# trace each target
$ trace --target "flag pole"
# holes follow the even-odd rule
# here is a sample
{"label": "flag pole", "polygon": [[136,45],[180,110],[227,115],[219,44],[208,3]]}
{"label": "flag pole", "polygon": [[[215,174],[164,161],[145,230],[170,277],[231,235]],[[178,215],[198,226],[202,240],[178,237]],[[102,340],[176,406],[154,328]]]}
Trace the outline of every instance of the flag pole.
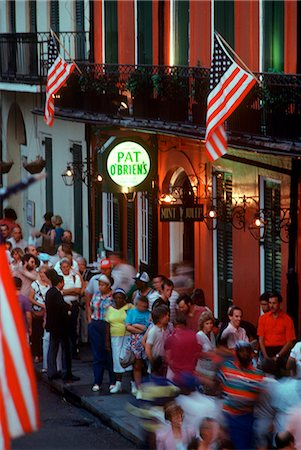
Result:
{"label": "flag pole", "polygon": [[237,59],[250,75],[252,75],[259,85],[261,84],[261,81],[259,79],[244,62],[239,56],[232,48],[228,43],[219,33],[215,31],[215,32],[218,37],[223,43],[234,55]]}
{"label": "flag pole", "polygon": [[71,56],[63,44],[60,40],[56,33],[51,29],[50,28],[51,35],[57,40],[60,45],[64,50],[67,55],[74,64],[77,69],[78,70],[81,75],[83,73],[75,61]]}

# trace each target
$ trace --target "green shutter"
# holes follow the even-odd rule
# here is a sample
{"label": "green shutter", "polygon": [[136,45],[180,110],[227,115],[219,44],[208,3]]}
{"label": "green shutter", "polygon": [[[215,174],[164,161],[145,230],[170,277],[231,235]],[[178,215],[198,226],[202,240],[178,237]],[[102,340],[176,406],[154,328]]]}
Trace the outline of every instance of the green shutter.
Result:
{"label": "green shutter", "polygon": [[189,0],[176,0],[175,3],[175,60],[175,65],[188,65],[189,59]]}
{"label": "green shutter", "polygon": [[107,63],[118,64],[118,23],[117,0],[104,0],[105,22],[105,62]]}
{"label": "green shutter", "polygon": [[271,292],[276,291],[280,292],[281,288],[281,248],[280,231],[279,227],[280,223],[280,184],[267,180],[264,183],[264,208],[266,211],[266,227],[264,241],[265,267],[265,291]]}
{"label": "green shutter", "polygon": [[84,0],[76,0],[75,6],[76,22],[76,29],[77,33],[76,38],[76,59],[80,61],[85,59],[85,44],[84,23]]}
{"label": "green shutter", "polygon": [[127,262],[132,265],[135,266],[135,243],[136,239],[135,226],[135,202],[127,202]]}
{"label": "green shutter", "polygon": [[9,14],[10,32],[12,33],[16,33],[16,5],[15,0],[10,0],[9,2],[8,0]]}
{"label": "green shutter", "polygon": [[152,56],[152,1],[148,0],[137,0],[137,29],[138,51],[138,64],[146,64],[150,65],[153,63]]}
{"label": "green shutter", "polygon": [[275,71],[280,72],[284,70],[284,0],[263,0],[263,19],[264,27],[263,25],[264,41],[264,58],[263,71]]}
{"label": "green shutter", "polygon": [[114,194],[113,199],[113,217],[114,239],[114,250],[118,252],[122,251],[122,228],[121,230],[122,224],[122,205],[123,195],[121,194]]}
{"label": "green shutter", "polygon": [[[231,46],[234,49],[234,0],[214,0],[214,19],[215,31],[219,32]],[[246,39],[251,39],[251,37],[245,36]]]}
{"label": "green shutter", "polygon": [[47,176],[45,180],[46,190],[46,211],[53,211],[53,166],[52,145],[52,138],[46,137],[45,140],[45,155],[46,165],[45,169]]}
{"label": "green shutter", "polygon": [[50,25],[52,29],[55,33],[58,33],[59,31],[59,0],[51,0],[50,3]]}
{"label": "green shutter", "polygon": [[36,33],[37,31],[37,13],[36,0],[30,0],[29,3],[29,9],[30,27],[30,32],[32,32]]}
{"label": "green shutter", "polygon": [[[83,195],[82,190],[82,182],[80,177],[75,177],[73,188],[73,197],[74,219],[74,233],[75,251],[82,255],[83,245],[83,222],[82,199]],[[82,146],[77,144],[73,144],[72,154],[73,156],[73,162],[76,166],[82,164]]]}
{"label": "green shutter", "polygon": [[219,317],[222,319],[227,316],[227,310],[232,304],[233,265],[233,250],[232,227],[231,221],[232,215],[232,174],[224,172],[215,172],[216,182],[217,214],[220,219],[217,219],[218,223],[217,232],[217,253],[218,301]]}

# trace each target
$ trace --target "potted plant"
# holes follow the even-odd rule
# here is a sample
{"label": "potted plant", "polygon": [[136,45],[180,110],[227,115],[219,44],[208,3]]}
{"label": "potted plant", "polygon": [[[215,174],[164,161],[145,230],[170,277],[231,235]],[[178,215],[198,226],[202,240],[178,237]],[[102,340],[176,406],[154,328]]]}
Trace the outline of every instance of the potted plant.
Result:
{"label": "potted plant", "polygon": [[28,163],[23,163],[23,168],[31,174],[37,174],[39,173],[45,168],[46,162],[41,156],[38,156],[35,160]]}
{"label": "potted plant", "polygon": [[188,111],[189,89],[189,78],[179,70],[176,68],[172,68],[168,73],[164,71],[153,76],[154,89],[157,97],[160,102],[158,106],[159,110],[158,114],[160,119],[166,121],[177,121],[182,122],[188,120]]}
{"label": "potted plant", "polygon": [[130,91],[133,103],[133,114],[135,117],[146,118],[156,118],[157,115],[155,105],[153,93],[153,84],[152,75],[147,67],[138,67],[135,71],[130,74],[128,80],[126,84],[127,89]]}
{"label": "potted plant", "polygon": [[11,168],[14,163],[15,162],[9,161],[11,162],[1,161],[0,162],[0,172],[1,174],[5,174],[9,172]]}

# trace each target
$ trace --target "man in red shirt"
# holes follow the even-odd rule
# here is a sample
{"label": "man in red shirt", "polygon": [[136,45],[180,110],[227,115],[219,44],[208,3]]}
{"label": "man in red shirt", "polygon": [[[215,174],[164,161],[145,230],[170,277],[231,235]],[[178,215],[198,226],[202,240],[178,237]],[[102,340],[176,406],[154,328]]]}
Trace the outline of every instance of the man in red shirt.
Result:
{"label": "man in red shirt", "polygon": [[208,308],[200,306],[194,304],[190,296],[186,294],[179,296],[177,302],[177,306],[178,310],[185,315],[186,319],[187,327],[195,332],[195,333],[199,331],[199,320],[200,316],[204,311],[208,310]]}
{"label": "man in red shirt", "polygon": [[282,297],[279,293],[271,293],[269,299],[269,305],[270,311],[267,312],[259,318],[258,327],[259,344],[264,358],[270,357],[276,360],[279,368],[284,366],[290,350],[296,337],[292,319],[281,309]]}
{"label": "man in red shirt", "polygon": [[167,377],[176,384],[181,385],[194,378],[194,371],[202,349],[197,340],[196,333],[186,327],[186,316],[180,313],[176,316],[175,325],[175,330],[173,334],[166,339],[165,346],[165,359],[168,366]]}

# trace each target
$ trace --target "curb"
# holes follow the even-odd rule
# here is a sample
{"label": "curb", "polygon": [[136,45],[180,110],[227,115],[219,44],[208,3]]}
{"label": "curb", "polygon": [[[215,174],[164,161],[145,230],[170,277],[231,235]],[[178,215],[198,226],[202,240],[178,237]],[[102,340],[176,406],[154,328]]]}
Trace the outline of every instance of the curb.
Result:
{"label": "curb", "polygon": [[102,423],[118,433],[122,436],[127,439],[139,448],[143,448],[143,442],[140,437],[131,430],[125,427],[123,423],[119,420],[108,414],[104,411],[99,411],[99,409],[92,405],[86,400],[78,394],[71,389],[70,389],[68,385],[63,385],[55,381],[50,381],[37,370],[36,369],[36,374],[37,378],[45,384],[51,387],[60,394],[70,403],[76,406],[81,407],[95,416],[100,419]]}

